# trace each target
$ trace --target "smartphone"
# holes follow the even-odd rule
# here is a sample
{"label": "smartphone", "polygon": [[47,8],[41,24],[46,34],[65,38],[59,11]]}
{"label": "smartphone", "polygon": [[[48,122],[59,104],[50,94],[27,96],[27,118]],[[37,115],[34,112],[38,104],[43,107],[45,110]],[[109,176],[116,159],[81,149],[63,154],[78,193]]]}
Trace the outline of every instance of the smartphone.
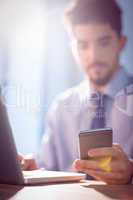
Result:
{"label": "smartphone", "polygon": [[80,159],[85,160],[89,158],[88,153],[89,150],[93,148],[108,147],[112,147],[112,129],[110,128],[106,128],[102,129],[97,129],[86,131],[81,131],[79,134],[79,149]]}

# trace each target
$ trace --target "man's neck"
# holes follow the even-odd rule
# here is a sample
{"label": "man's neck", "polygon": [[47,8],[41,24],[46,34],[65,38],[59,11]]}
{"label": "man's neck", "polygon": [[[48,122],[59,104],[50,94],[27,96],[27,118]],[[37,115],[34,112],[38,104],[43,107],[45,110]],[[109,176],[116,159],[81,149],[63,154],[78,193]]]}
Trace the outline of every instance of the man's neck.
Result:
{"label": "man's neck", "polygon": [[110,78],[107,83],[103,84],[104,85],[97,84],[93,82],[90,82],[92,88],[96,91],[101,92],[99,93],[104,93],[107,86],[111,81],[113,78],[117,73],[120,69],[121,67],[119,64],[118,67],[114,72],[113,74],[112,72],[112,76],[111,74]]}
{"label": "man's neck", "polygon": [[104,85],[100,86],[93,83],[92,86],[93,87],[95,91],[97,91],[101,93],[104,93],[106,85]]}

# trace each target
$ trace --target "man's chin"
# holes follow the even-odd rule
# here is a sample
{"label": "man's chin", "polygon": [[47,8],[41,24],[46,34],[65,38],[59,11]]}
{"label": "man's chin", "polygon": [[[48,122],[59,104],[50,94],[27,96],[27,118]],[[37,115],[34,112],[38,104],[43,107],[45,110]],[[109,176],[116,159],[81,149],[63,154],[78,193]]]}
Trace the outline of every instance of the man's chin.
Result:
{"label": "man's chin", "polygon": [[93,84],[99,86],[106,86],[104,85],[108,84],[109,80],[110,82],[111,77],[107,77],[105,78],[97,78],[93,79],[95,78],[90,78],[90,80],[92,83]]}

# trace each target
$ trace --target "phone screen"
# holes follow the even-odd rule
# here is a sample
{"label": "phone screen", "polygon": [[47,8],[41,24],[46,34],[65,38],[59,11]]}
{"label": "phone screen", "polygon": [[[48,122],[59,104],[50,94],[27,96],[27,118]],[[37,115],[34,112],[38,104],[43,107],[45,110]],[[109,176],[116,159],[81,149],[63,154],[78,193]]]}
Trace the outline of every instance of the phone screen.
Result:
{"label": "phone screen", "polygon": [[97,129],[86,131],[81,131],[79,135],[79,149],[80,159],[85,160],[89,158],[88,153],[89,150],[93,148],[108,147],[112,147],[112,129],[110,128],[106,128],[102,129]]}

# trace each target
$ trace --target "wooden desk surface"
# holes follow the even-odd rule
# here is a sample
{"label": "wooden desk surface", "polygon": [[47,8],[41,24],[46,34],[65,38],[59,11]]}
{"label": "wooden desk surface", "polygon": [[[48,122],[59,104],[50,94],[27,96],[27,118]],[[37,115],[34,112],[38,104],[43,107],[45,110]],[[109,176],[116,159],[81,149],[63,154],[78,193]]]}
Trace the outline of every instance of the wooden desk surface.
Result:
{"label": "wooden desk surface", "polygon": [[47,185],[33,186],[28,186],[22,187],[18,186],[0,185],[0,200],[10,199],[11,200],[133,200],[133,185],[110,186],[100,183],[96,181],[88,181],[84,183],[74,183],[54,184]]}

